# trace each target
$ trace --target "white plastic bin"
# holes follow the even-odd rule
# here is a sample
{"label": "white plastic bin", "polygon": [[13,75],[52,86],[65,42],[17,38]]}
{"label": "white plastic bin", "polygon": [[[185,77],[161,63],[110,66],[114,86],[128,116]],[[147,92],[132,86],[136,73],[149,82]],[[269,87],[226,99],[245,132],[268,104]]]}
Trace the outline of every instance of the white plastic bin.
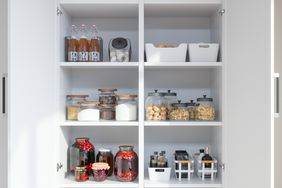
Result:
{"label": "white plastic bin", "polygon": [[213,43],[193,43],[189,44],[189,58],[190,62],[217,62],[219,50],[219,44]]}
{"label": "white plastic bin", "polygon": [[170,180],[171,168],[148,168],[149,174],[149,179],[153,181],[168,181]]}
{"label": "white plastic bin", "polygon": [[178,46],[179,47],[169,48],[160,48],[156,47],[152,44],[151,43],[147,43],[146,45],[145,43],[145,48],[146,52],[147,62],[157,63],[164,62],[186,62],[187,50],[188,45],[183,43]]}

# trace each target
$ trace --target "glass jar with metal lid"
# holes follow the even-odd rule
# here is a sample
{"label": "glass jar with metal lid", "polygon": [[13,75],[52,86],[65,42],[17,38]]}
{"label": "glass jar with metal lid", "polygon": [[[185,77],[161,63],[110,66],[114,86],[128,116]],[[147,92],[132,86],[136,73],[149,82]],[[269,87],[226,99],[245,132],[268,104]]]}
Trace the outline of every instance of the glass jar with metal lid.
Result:
{"label": "glass jar with metal lid", "polygon": [[115,108],[116,108],[116,120],[119,121],[136,121],[137,119],[137,99],[136,101],[137,95],[117,95],[117,104]]}
{"label": "glass jar with metal lid", "polygon": [[196,119],[197,109],[198,104],[193,101],[195,100],[189,100],[191,101],[187,103],[187,107],[189,112],[189,119],[191,120],[195,120]]}
{"label": "glass jar with metal lid", "polygon": [[79,102],[80,106],[77,118],[79,122],[80,121],[99,121],[100,119],[100,115],[99,102],[93,101],[85,101],[83,102]]}
{"label": "glass jar with metal lid", "polygon": [[100,91],[99,98],[100,105],[101,104],[116,104],[116,96],[115,91],[116,93],[117,89],[111,88],[102,88],[97,90]]}
{"label": "glass jar with metal lid", "polygon": [[80,104],[78,103],[82,102],[86,102],[86,98],[90,96],[88,95],[67,95],[66,98],[67,102],[66,100],[66,119],[69,120],[73,120],[71,121],[77,120],[78,110],[79,112]]}
{"label": "glass jar with metal lid", "polygon": [[164,97],[164,93],[159,93],[158,90],[155,90],[155,92],[148,93],[148,98],[147,96],[145,104],[146,112],[146,120],[155,121],[166,120],[167,118],[167,112],[168,112],[166,99]]}
{"label": "glass jar with metal lid", "polygon": [[99,151],[96,158],[96,162],[101,162],[108,163],[108,164],[110,167],[108,171],[108,174],[106,175],[111,176],[113,172],[113,166],[114,164],[113,159],[113,155],[110,149],[99,149]]}
{"label": "glass jar with metal lid", "polygon": [[178,103],[173,103],[172,105],[172,109],[169,113],[169,119],[172,120],[184,121],[189,120],[189,112],[187,107],[187,103],[181,103],[181,100],[179,100]]}
{"label": "glass jar with metal lid", "polygon": [[113,104],[100,104],[100,119],[103,120],[115,120],[115,106],[117,105]]}
{"label": "glass jar with metal lid", "polygon": [[79,167],[75,167],[75,180],[79,182],[81,182],[89,180],[89,175],[88,175],[86,166],[77,166]]}
{"label": "glass jar with metal lid", "polygon": [[210,121],[215,120],[215,109],[213,103],[213,98],[207,98],[206,94],[205,96],[204,94],[202,98],[198,98],[197,101],[199,104],[196,109],[196,114],[197,120],[199,120]]}
{"label": "glass jar with metal lid", "polygon": [[172,111],[172,105],[173,103],[177,103],[178,101],[177,97],[177,93],[173,92],[170,91],[172,90],[167,90],[167,92],[164,92],[164,96],[166,100],[167,104],[168,114],[170,111],[171,109]]}

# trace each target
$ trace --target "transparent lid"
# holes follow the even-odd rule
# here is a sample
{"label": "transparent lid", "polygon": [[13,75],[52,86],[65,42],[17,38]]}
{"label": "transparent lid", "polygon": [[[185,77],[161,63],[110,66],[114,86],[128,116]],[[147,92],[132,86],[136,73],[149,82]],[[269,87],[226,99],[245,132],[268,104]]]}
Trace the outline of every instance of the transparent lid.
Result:
{"label": "transparent lid", "polygon": [[203,98],[197,98],[197,101],[200,102],[212,102],[213,100],[213,98],[207,98],[207,95],[203,95]]}
{"label": "transparent lid", "polygon": [[162,93],[158,92],[157,88],[156,90],[153,91],[155,92],[152,92],[148,93],[148,96],[158,96],[162,97],[165,96],[164,93]]}

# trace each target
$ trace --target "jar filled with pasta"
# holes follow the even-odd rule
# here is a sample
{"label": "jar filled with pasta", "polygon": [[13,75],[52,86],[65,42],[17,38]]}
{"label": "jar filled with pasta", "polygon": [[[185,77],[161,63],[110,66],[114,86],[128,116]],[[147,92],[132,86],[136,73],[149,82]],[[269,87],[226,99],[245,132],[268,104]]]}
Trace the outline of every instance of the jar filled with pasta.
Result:
{"label": "jar filled with pasta", "polygon": [[187,103],[187,106],[189,114],[189,119],[191,120],[195,120],[197,115],[197,110],[198,104],[193,101],[195,100],[189,100],[191,101]]}
{"label": "jar filled with pasta", "polygon": [[196,118],[197,120],[210,121],[215,120],[215,109],[213,103],[213,98],[207,98],[206,94],[205,96],[204,94],[202,98],[198,98],[197,101],[199,104],[196,109]]}
{"label": "jar filled with pasta", "polygon": [[184,121],[189,120],[189,112],[187,106],[187,104],[185,103],[181,103],[181,101],[180,99],[177,103],[173,103],[172,105],[172,109],[169,112],[169,120],[173,120]]}
{"label": "jar filled with pasta", "polygon": [[171,90],[166,91],[168,92],[164,92],[164,97],[166,100],[167,107],[168,113],[172,110],[172,105],[173,103],[177,103],[178,102],[177,97],[177,93],[173,92],[171,92]]}
{"label": "jar filled with pasta", "polygon": [[147,96],[145,105],[146,115],[146,120],[153,121],[157,121],[166,120],[168,111],[167,108],[167,103],[165,98],[164,97],[164,93],[161,93],[157,91],[159,90],[155,90],[155,92],[148,93],[148,98]]}

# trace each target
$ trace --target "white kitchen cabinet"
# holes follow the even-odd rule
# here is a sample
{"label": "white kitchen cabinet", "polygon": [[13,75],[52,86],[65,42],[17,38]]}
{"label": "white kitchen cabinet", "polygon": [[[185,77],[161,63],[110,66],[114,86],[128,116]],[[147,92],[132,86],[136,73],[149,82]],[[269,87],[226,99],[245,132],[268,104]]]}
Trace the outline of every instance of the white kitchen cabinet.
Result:
{"label": "white kitchen cabinet", "polygon": [[[36,188],[55,187],[61,188],[102,187],[186,187],[247,188],[251,187],[262,188],[271,188],[271,130],[273,121],[271,97],[272,69],[270,50],[271,43],[270,20],[270,0],[178,0],[174,1],[170,0],[123,0],[119,1],[109,0],[50,0],[26,1],[10,0],[8,4],[9,36],[8,53],[1,50],[8,57],[8,61],[3,60],[2,66],[8,62],[8,98],[7,102],[8,133],[9,149],[8,154],[9,158],[5,160],[9,176],[8,187]],[[139,176],[136,181],[127,183],[117,182],[113,176],[104,182],[89,181],[85,183],[75,182],[68,172],[68,147],[73,143],[75,138],[81,136],[90,137],[96,149],[107,147],[113,149],[114,154],[121,144],[132,144],[139,156]],[[133,93],[139,95],[139,120],[131,122],[104,121],[92,123],[65,121],[66,94],[90,94],[92,100],[97,100],[97,89],[105,87],[118,88],[120,93]],[[219,173],[215,181],[203,181],[195,177],[190,181],[178,182],[173,176],[169,182],[153,182],[148,179],[148,165],[149,155],[154,151],[166,150],[171,167],[173,154],[176,149],[185,149],[191,154],[206,146],[211,147],[211,155],[216,157],[219,163]],[[199,97],[205,94],[214,98],[217,116],[215,121],[207,122],[192,121],[186,122],[158,122],[144,121],[144,102],[148,92],[155,89],[164,90],[171,89],[178,93],[178,97],[185,101]],[[149,42],[154,44],[167,43],[176,45],[181,43],[208,42],[220,44],[220,54],[217,62],[182,63],[176,62],[154,64],[145,60],[144,45]],[[65,59],[64,37],[70,34],[69,27],[73,24],[96,24],[104,41],[104,62],[96,63],[67,63]],[[130,63],[110,63],[108,57],[108,39],[119,36],[130,38],[132,46],[132,58]],[[7,147],[7,143],[1,141],[1,145]],[[4,37],[8,33],[1,33]]]}

